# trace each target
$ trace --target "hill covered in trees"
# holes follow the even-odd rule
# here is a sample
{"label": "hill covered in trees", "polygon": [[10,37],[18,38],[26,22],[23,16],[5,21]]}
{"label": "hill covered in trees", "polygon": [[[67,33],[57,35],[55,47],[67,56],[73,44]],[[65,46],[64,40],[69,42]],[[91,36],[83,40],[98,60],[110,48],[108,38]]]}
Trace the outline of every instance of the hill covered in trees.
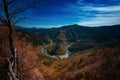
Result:
{"label": "hill covered in trees", "polygon": [[[39,29],[34,28],[30,29],[14,29],[14,35],[13,37],[14,41],[14,45],[17,50],[18,56],[18,78],[22,80],[73,80],[118,80],[120,79],[119,75],[120,75],[119,69],[120,71],[120,49],[119,36],[120,28],[117,24],[117,26],[99,27],[92,28],[86,27],[82,27],[77,25],[73,25],[71,26],[67,26],[59,28],[49,29],[41,29],[43,30]],[[9,50],[8,35],[8,31],[7,27],[2,26],[4,27],[0,27],[0,62],[0,79],[4,79],[3,78],[7,80],[8,76],[6,66],[7,66],[7,62],[3,50],[5,53],[9,53],[10,49]],[[71,47],[68,49],[73,53],[69,58],[63,59],[58,59],[49,57],[43,54],[42,49],[45,45],[49,44],[52,39],[56,46],[63,46],[70,43],[73,43]],[[53,29],[56,34],[57,30],[59,33],[62,29],[63,30],[62,32],[53,37],[52,31],[48,36],[48,32]],[[97,35],[99,34],[98,38],[93,38],[93,36]],[[76,28],[80,28],[80,31],[76,32]],[[88,39],[87,36],[81,36],[84,34],[88,34]],[[99,38],[103,38],[103,40],[97,41]],[[78,38],[74,36],[76,35],[80,36]],[[73,37],[76,39],[71,41],[71,38],[75,39]],[[44,32],[44,36],[42,33],[42,30]],[[38,30],[38,32],[37,32],[33,30]],[[68,32],[70,34],[64,34]],[[63,50],[59,50],[59,52],[61,51]],[[106,35],[101,35],[104,34]],[[82,49],[84,50],[79,50]],[[75,33],[74,32],[75,29]]]}

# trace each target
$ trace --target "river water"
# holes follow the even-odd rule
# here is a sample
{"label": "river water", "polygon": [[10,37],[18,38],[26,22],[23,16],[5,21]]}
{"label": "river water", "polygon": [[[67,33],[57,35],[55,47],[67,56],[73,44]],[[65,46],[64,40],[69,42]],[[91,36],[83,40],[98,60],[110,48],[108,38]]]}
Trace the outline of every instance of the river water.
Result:
{"label": "river water", "polygon": [[43,54],[49,57],[59,59],[69,58],[71,53],[70,52],[68,48],[72,45],[71,44],[64,47],[64,51],[67,53],[64,55],[50,55],[47,50],[47,48],[51,45],[53,45],[53,41],[51,41],[51,43],[43,47],[42,50]]}

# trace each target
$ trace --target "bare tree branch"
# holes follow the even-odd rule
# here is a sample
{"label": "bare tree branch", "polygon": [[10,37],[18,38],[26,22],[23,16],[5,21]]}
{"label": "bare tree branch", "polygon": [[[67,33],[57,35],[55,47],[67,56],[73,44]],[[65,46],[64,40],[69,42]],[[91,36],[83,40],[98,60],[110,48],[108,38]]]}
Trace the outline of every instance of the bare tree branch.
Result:
{"label": "bare tree branch", "polygon": [[[11,53],[10,51],[11,55],[9,56],[8,57],[6,53],[4,53],[7,61],[8,63],[8,68],[9,72],[8,73],[10,76],[10,80],[19,80],[17,77],[17,67],[18,63],[17,60],[18,62],[17,57],[18,57],[17,54],[17,49],[14,48],[13,39],[13,26],[11,25],[15,24],[20,21],[26,19],[26,17],[23,17],[19,18],[18,14],[19,14],[27,10],[36,6],[40,0],[29,0],[31,1],[25,0],[9,0],[9,3],[8,0],[0,0],[3,2],[0,2],[0,5],[3,11],[2,10],[3,14],[1,15],[0,13],[0,23],[2,23],[8,26],[9,32],[8,36],[9,42],[10,48],[9,46]],[[21,2],[22,2],[24,1],[28,2],[26,6],[26,4],[22,5]]]}
{"label": "bare tree branch", "polygon": [[15,18],[13,23],[15,24],[19,23],[19,22],[24,20],[28,18],[24,16],[25,17],[21,17],[17,19],[16,20]]}
{"label": "bare tree branch", "polygon": [[7,3],[8,5],[12,4],[15,0],[12,0]]}
{"label": "bare tree branch", "polygon": [[[12,24],[14,24],[13,22],[15,22],[13,21],[16,18],[16,21],[18,17],[15,17],[18,16],[21,13],[29,9],[36,7],[38,3],[40,3],[42,0],[30,0],[28,1],[28,0],[8,0],[8,1],[6,0],[8,6],[8,14],[9,14],[9,17]],[[4,6],[2,5],[2,2],[0,2],[1,5],[0,6],[1,6],[1,9],[3,9],[2,11],[4,11]],[[23,3],[23,1],[25,2]],[[25,5],[24,3],[26,3]],[[21,19],[21,20],[23,20]],[[9,2],[8,2],[9,1]],[[6,19],[6,18],[5,18]],[[18,21],[17,22],[18,22]]]}
{"label": "bare tree branch", "polygon": [[0,22],[4,24],[7,24],[7,22],[5,18],[1,16],[1,13],[0,15]]}

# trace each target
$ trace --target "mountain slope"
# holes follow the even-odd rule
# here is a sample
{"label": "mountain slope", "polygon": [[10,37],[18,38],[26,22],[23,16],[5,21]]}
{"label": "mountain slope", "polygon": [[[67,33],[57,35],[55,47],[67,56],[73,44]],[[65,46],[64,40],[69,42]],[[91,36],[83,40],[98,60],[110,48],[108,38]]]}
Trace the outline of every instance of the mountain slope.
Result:
{"label": "mountain slope", "polygon": [[[36,37],[39,35],[34,34],[26,33],[19,31],[14,30],[14,44],[16,49],[17,47],[18,55],[18,75],[19,79],[24,80],[66,80],[120,80],[120,62],[120,44],[111,44],[106,46],[93,48],[85,51],[79,52],[77,52],[67,59],[62,59],[62,60],[50,58],[46,56],[42,53],[42,50],[43,44],[38,44],[40,45],[35,46],[32,41],[26,41],[30,39],[41,41],[43,39]],[[6,28],[1,29],[1,26],[0,28],[0,48],[1,50],[1,46],[5,46],[3,48],[4,52],[8,53],[8,54],[10,53],[7,33],[8,35],[8,29]],[[4,54],[0,51],[0,80],[7,80],[7,63]],[[119,29],[115,30],[116,31]]]}
{"label": "mountain slope", "polygon": [[120,78],[120,71],[119,73],[120,65],[120,45],[118,46],[106,47],[102,47],[96,48],[82,52],[80,52],[77,54],[72,55],[69,59],[62,61],[55,66],[55,68],[57,68],[56,72],[56,76],[53,80],[57,79],[58,80],[67,80],[65,79],[70,80],[119,80]]}
{"label": "mountain slope", "polygon": [[120,36],[119,38],[120,30],[120,25],[109,26],[93,27],[88,27],[82,26],[75,24],[76,25],[71,25],[65,26],[58,28],[51,28],[49,29],[39,28],[19,29],[25,31],[29,33],[33,33],[38,35],[39,36],[45,36],[50,38],[55,42],[57,42],[57,44],[63,45],[62,43],[74,42],[73,46],[71,46],[70,50],[74,52],[83,50],[99,46],[102,46],[112,44],[119,44],[120,42]]}

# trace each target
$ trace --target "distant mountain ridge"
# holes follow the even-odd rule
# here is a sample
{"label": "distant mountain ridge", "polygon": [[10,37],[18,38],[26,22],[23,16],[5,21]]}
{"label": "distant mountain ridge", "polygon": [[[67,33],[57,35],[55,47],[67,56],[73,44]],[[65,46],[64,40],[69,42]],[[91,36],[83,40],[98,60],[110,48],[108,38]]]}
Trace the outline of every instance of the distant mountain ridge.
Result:
{"label": "distant mountain ridge", "polygon": [[101,42],[114,42],[112,41],[116,42],[120,41],[120,36],[119,38],[120,30],[120,25],[109,26],[95,27],[86,27],[75,24],[76,25],[71,25],[65,26],[58,28],[51,28],[47,29],[43,28],[17,28],[20,30],[28,32],[37,34],[43,36],[47,36],[55,40],[60,38],[61,34],[63,38],[65,37],[67,41],[73,42],[80,41],[86,41]]}

